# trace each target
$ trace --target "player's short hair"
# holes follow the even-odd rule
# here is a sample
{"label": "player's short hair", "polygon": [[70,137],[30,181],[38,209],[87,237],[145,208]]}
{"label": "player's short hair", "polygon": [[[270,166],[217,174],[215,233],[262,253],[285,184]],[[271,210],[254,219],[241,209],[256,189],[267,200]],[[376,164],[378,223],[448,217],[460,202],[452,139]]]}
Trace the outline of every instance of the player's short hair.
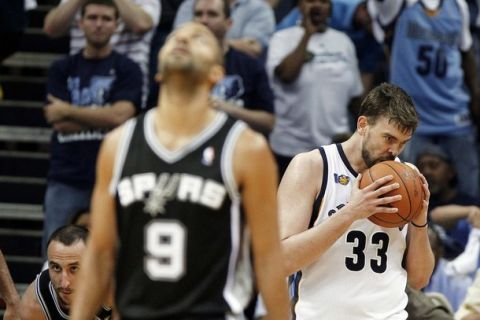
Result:
{"label": "player's short hair", "polygon": [[88,231],[85,227],[74,225],[67,225],[59,228],[53,232],[49,239],[47,243],[47,248],[52,241],[57,241],[67,246],[69,246],[79,241],[86,242],[88,235]]}
{"label": "player's short hair", "polygon": [[101,5],[107,6],[113,8],[115,12],[115,18],[118,19],[119,17],[119,13],[118,8],[114,2],[112,1],[114,0],[86,0],[84,4],[82,5],[81,10],[81,17],[84,17],[86,9],[87,6],[92,4]]}
{"label": "player's short hair", "polygon": [[387,118],[389,122],[392,122],[398,125],[401,130],[405,132],[414,131],[418,125],[419,122],[418,117],[413,100],[403,89],[395,85],[387,83],[383,83],[371,90],[363,100],[359,112],[359,116],[366,116],[371,124],[373,124],[381,117]]}

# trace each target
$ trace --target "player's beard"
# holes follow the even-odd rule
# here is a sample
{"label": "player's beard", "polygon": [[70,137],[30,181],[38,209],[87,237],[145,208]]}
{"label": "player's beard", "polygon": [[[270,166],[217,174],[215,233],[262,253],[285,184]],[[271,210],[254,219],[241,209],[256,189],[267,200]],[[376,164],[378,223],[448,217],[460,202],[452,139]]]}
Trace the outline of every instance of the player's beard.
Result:
{"label": "player's beard", "polygon": [[168,60],[163,63],[160,63],[159,67],[159,71],[162,77],[162,81],[167,80],[171,75],[180,74],[184,74],[191,84],[196,83],[200,81],[204,81],[206,74],[205,67],[195,63],[190,57],[182,56],[173,56],[166,59]]}
{"label": "player's beard", "polygon": [[362,144],[361,154],[363,160],[367,166],[369,168],[376,164],[377,163],[384,161],[390,160],[394,160],[395,158],[394,156],[390,156],[378,157],[374,158],[374,157],[370,151],[370,142],[369,135],[367,134],[363,143]]}

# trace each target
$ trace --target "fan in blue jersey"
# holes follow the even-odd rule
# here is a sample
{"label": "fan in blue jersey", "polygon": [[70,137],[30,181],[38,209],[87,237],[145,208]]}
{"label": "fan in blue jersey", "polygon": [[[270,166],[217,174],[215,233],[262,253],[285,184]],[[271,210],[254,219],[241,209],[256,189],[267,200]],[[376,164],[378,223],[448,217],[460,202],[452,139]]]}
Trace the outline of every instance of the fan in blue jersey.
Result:
{"label": "fan in blue jersey", "polygon": [[371,8],[374,12],[376,25],[383,27],[377,29],[377,38],[383,40],[389,50],[390,60],[390,82],[402,87],[414,100],[420,121],[419,126],[405,150],[403,156],[405,160],[413,163],[425,144],[437,144],[447,152],[459,177],[458,190],[475,198],[480,195],[478,178],[480,172],[476,131],[480,120],[480,113],[477,95],[477,81],[475,61],[472,44],[472,39],[469,29],[470,22],[467,3],[463,0],[370,0]]}
{"label": "fan in blue jersey", "polygon": [[[243,319],[244,309],[252,298],[256,280],[271,319],[284,320],[288,319],[288,299],[278,238],[275,195],[277,179],[274,161],[265,138],[247,127],[244,123],[210,107],[210,93],[212,88],[224,75],[222,50],[213,34],[203,25],[191,22],[177,29],[169,36],[159,55],[159,72],[157,76],[161,81],[161,88],[157,107],[120,127],[107,136],[101,148],[97,164],[97,177],[91,205],[91,236],[81,273],[81,281],[72,311],[72,320],[89,319],[105,297],[111,277],[115,277],[115,302],[122,320],[201,319]],[[253,270],[250,248],[253,252]]]}

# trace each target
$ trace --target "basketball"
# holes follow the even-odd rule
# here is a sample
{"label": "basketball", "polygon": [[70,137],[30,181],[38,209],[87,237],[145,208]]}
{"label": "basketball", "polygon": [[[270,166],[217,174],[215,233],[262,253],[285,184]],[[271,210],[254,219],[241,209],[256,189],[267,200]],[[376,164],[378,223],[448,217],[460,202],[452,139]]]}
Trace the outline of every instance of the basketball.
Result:
{"label": "basketball", "polygon": [[369,217],[369,220],[378,225],[384,227],[392,228],[397,227],[401,227],[416,217],[420,212],[422,206],[422,202],[424,198],[424,193],[422,185],[422,181],[418,173],[408,165],[394,161],[385,161],[376,164],[362,173],[360,184],[361,189],[369,185],[374,181],[388,175],[392,175],[393,179],[387,184],[399,183],[400,187],[383,195],[384,197],[388,196],[401,195],[403,199],[389,204],[387,206],[399,208],[396,213],[378,213]]}

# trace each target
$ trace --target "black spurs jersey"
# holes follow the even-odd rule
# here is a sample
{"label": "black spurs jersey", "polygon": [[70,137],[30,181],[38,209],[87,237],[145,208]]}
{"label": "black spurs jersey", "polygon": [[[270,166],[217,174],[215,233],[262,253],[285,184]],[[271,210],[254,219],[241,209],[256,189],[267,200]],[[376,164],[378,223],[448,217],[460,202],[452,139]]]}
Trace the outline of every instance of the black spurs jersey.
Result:
{"label": "black spurs jersey", "polygon": [[242,312],[251,297],[253,281],[249,252],[250,242],[241,205],[240,196],[233,174],[233,152],[238,137],[245,128],[245,124],[230,118],[223,113],[218,113],[214,121],[185,146],[175,151],[169,151],[160,144],[154,132],[154,109],[126,123],[116,157],[110,192],[116,197],[119,243],[116,274],[116,303],[123,320],[140,319],[243,319]]}
{"label": "black spurs jersey", "polygon": [[[51,282],[49,273],[47,269],[38,274],[36,278],[34,286],[37,299],[47,320],[62,320],[69,319],[68,311],[62,308],[59,303],[57,294]],[[111,309],[103,306],[99,312],[94,319],[97,320],[107,320],[111,318]]]}

